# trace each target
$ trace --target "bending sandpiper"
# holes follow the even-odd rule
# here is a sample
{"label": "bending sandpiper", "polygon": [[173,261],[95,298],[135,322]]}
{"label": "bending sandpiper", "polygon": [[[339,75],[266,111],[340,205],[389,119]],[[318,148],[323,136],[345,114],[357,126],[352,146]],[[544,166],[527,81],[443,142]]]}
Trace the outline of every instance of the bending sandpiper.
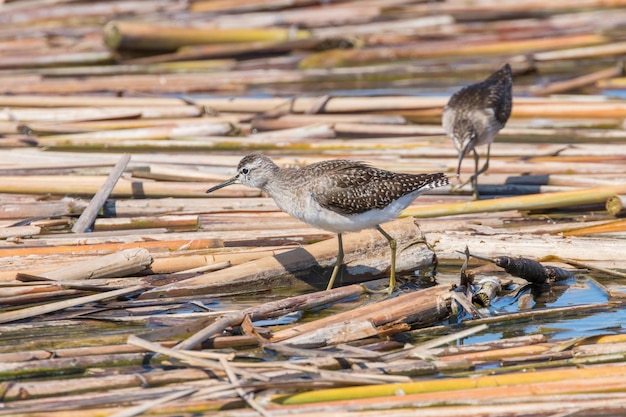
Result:
{"label": "bending sandpiper", "polygon": [[[486,171],[489,165],[490,147],[496,135],[505,125],[511,113],[512,107],[512,74],[510,65],[507,63],[500,69],[481,82],[469,85],[453,94],[443,111],[442,124],[447,135],[451,137],[459,153],[457,171],[458,177],[463,159],[471,150],[473,152],[475,164],[474,174],[464,183],[460,187],[471,181],[474,198],[478,199],[477,182],[478,175]],[[486,161],[483,167],[479,170],[479,156],[475,146],[488,144]]]}
{"label": "bending sandpiper", "polygon": [[443,173],[427,174],[417,174],[397,173],[372,167],[362,162],[346,160],[331,160],[319,162],[303,167],[281,168],[269,158],[260,154],[254,153],[244,157],[238,164],[237,173],[234,177],[206,191],[210,193],[226,186],[236,183],[261,189],[272,197],[280,209],[294,217],[312,226],[338,234],[338,250],[337,259],[327,289],[331,289],[343,261],[342,233],[357,231],[369,228],[375,228],[388,240],[391,250],[390,282],[387,292],[392,293],[396,284],[395,271],[396,241],[380,227],[380,224],[395,219],[421,192],[448,184],[448,179]]}

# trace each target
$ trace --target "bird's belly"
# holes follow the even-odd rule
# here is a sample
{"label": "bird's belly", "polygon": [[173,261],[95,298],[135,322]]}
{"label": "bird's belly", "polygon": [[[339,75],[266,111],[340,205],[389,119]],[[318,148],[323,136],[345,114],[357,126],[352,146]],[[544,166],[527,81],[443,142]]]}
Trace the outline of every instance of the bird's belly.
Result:
{"label": "bird's belly", "polygon": [[305,216],[301,220],[315,227],[335,233],[354,232],[374,227],[379,224],[387,222],[394,219],[397,215],[390,215],[381,210],[373,210],[358,214],[348,215],[341,214],[327,210],[324,210],[318,213],[309,213]]}
{"label": "bird's belly", "polygon": [[403,197],[393,202],[383,209],[373,209],[357,214],[341,214],[322,207],[316,203],[308,204],[305,208],[287,213],[312,226],[335,233],[352,232],[359,231],[364,229],[373,228],[378,225],[396,219],[400,212],[404,209],[416,198],[419,193],[415,193]]}
{"label": "bird's belly", "polygon": [[294,217],[314,227],[335,233],[352,232],[375,227],[380,224],[394,220],[422,191],[417,190],[398,199],[381,209],[364,207],[367,211],[354,214],[344,214],[325,208],[319,204],[312,193],[306,192],[293,192],[293,190],[272,190],[267,190],[280,209]]}

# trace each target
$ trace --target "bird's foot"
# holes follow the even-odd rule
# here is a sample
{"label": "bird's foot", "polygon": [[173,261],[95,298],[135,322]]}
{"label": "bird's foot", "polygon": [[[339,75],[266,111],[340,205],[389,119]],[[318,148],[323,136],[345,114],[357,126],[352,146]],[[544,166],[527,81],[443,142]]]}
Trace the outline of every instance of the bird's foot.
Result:
{"label": "bird's foot", "polygon": [[459,193],[461,188],[466,184],[458,184],[456,185],[452,185],[450,188],[450,192],[453,193]]}
{"label": "bird's foot", "polygon": [[472,187],[471,186],[472,196],[474,200],[478,200],[479,198],[478,190],[477,189],[478,187],[476,179],[473,176],[464,182],[460,184],[454,185],[450,188],[451,193],[458,193],[460,194],[464,192],[463,188],[467,185],[471,183]]}

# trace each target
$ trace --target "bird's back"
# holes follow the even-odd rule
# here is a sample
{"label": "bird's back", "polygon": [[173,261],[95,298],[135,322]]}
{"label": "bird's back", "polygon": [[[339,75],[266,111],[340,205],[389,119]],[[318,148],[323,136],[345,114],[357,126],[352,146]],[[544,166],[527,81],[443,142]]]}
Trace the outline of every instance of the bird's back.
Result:
{"label": "bird's back", "polygon": [[397,173],[375,168],[362,163],[354,163],[344,165],[326,173],[313,189],[313,195],[316,201],[324,208],[343,215],[353,215],[376,209],[383,210],[396,201],[405,196],[412,194],[416,197],[418,193],[424,190],[447,184],[447,179],[443,173],[433,174],[413,174]]}
{"label": "bird's back", "polygon": [[501,129],[506,123],[511,114],[512,106],[512,73],[509,64],[505,64],[502,68],[492,74],[487,78],[481,82],[469,85],[456,92],[450,99],[444,110],[444,129],[451,136],[454,121],[466,118],[476,118],[475,113],[480,112],[491,118],[497,130]]}
{"label": "bird's back", "polygon": [[295,217],[313,226],[337,233],[361,230],[392,220],[417,197],[421,191],[447,184],[449,179],[443,174],[402,174],[375,168],[359,161],[341,160],[329,160],[303,167],[282,169],[279,176],[275,177],[266,188],[281,209]]}

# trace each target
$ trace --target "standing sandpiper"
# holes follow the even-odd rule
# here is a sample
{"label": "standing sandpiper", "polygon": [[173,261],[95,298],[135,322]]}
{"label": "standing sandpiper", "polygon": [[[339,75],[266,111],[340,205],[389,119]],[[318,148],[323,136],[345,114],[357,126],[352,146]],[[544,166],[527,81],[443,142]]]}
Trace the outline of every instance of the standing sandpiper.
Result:
{"label": "standing sandpiper", "polygon": [[280,168],[269,157],[254,153],[246,156],[239,162],[236,176],[206,191],[210,193],[223,187],[236,183],[261,189],[272,197],[280,209],[294,217],[312,226],[336,233],[338,237],[338,256],[327,289],[331,289],[343,261],[342,233],[356,231],[369,228],[375,228],[388,240],[391,250],[390,282],[387,293],[392,293],[396,283],[395,274],[396,241],[378,225],[394,219],[423,191],[448,184],[448,179],[443,173],[429,174],[416,174],[396,173],[372,167],[362,162],[346,160],[331,160],[315,163],[304,167]]}
{"label": "standing sandpiper", "polygon": [[[510,65],[506,63],[503,67],[481,82],[469,85],[452,95],[448,103],[443,110],[442,122],[444,130],[452,139],[459,153],[457,172],[458,177],[463,159],[471,150],[473,152],[475,164],[474,174],[461,187],[471,181],[474,198],[478,199],[477,182],[478,175],[486,171],[489,165],[490,147],[496,135],[505,125],[511,113],[512,107],[512,74]],[[488,144],[486,162],[482,168],[478,170],[479,156],[475,147],[484,144]]]}

